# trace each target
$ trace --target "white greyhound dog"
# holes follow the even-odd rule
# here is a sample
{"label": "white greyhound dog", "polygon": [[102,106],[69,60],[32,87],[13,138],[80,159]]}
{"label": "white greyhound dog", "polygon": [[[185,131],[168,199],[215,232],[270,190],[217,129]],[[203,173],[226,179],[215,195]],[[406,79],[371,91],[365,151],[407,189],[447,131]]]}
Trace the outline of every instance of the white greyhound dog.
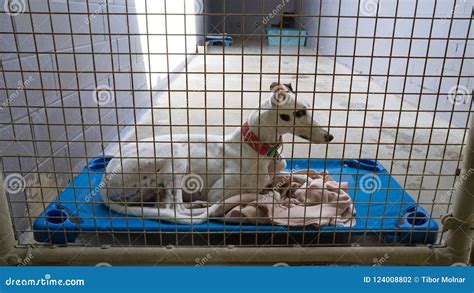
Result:
{"label": "white greyhound dog", "polygon": [[[279,155],[278,150],[282,144],[281,135],[291,133],[314,143],[328,143],[334,138],[312,118],[310,107],[304,101],[296,99],[290,84],[280,84],[273,82],[270,87],[271,96],[264,101],[259,109],[252,112],[245,123],[231,134],[225,137],[210,135],[165,135],[124,145],[120,153],[109,162],[100,190],[104,203],[112,210],[119,213],[185,224],[205,222],[214,211],[209,208],[193,208],[193,202],[217,203],[237,194],[250,192],[259,193],[272,182],[274,175],[280,172],[286,165]],[[143,205],[148,202],[156,205]]]}

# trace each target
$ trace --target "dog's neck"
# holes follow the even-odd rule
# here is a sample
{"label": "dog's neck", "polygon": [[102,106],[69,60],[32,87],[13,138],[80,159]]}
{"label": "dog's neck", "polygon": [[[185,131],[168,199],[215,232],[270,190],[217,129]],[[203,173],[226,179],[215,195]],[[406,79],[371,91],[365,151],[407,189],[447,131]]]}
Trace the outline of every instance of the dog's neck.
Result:
{"label": "dog's neck", "polygon": [[[278,118],[277,111],[274,111],[270,96],[270,98],[261,103],[259,110],[255,110],[248,116],[247,120],[242,122],[247,122],[250,129],[259,139],[262,142],[267,143],[272,145],[277,143],[280,141],[282,134],[289,133],[289,129],[286,127],[281,127],[277,126],[278,122]],[[234,142],[236,141],[241,141],[241,128],[239,128],[228,138]]]}
{"label": "dog's neck", "polygon": [[268,157],[275,157],[279,155],[278,150],[282,146],[281,136],[276,144],[270,144],[263,141],[253,132],[250,130],[247,120],[241,127],[242,138],[250,147],[261,155],[264,155]]}
{"label": "dog's neck", "polygon": [[274,111],[264,109],[253,111],[249,117],[247,121],[250,130],[258,137],[261,142],[266,143],[272,145],[279,143],[281,136],[283,133],[276,125],[278,121]]}
{"label": "dog's neck", "polygon": [[[233,134],[226,138],[226,141],[238,142],[242,142],[246,141],[249,146],[254,149],[255,153],[260,153],[260,151],[255,148],[255,144],[268,144],[269,150],[271,149],[271,152],[266,153],[267,156],[272,157],[278,154],[278,148],[281,144],[281,135],[284,133],[280,133],[275,125],[277,123],[274,111],[263,109],[253,112],[244,123],[243,126],[236,129]],[[246,140],[249,136],[253,136],[253,141]],[[247,137],[244,137],[244,131],[247,130]],[[262,152],[261,155],[265,155]]]}

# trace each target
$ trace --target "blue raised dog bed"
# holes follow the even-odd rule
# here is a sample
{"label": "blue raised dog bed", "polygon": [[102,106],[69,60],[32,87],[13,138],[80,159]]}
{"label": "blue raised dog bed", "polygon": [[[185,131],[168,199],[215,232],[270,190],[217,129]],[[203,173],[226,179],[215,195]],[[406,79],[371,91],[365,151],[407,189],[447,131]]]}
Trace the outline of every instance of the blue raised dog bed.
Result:
{"label": "blue raised dog bed", "polygon": [[104,205],[98,192],[105,167],[112,157],[97,157],[88,164],[46,209],[33,224],[35,241],[57,244],[74,242],[79,233],[103,233],[107,234],[122,233],[173,234],[179,233],[192,235],[205,234],[239,235],[241,244],[243,235],[285,235],[295,239],[298,235],[321,237],[325,236],[332,237],[336,236],[360,237],[373,236],[383,243],[427,244],[436,242],[438,227],[437,223],[429,217],[428,213],[414,201],[402,187],[396,182],[379,162],[371,160],[312,160],[295,159],[287,161],[288,170],[309,168],[317,170],[327,170],[334,180],[348,182],[350,195],[354,202],[356,212],[356,225],[352,227],[335,226],[313,227],[292,227],[264,225],[246,225],[227,224],[212,220],[205,223],[192,225],[177,224],[152,220],[144,220],[138,217],[128,216],[112,212]]}
{"label": "blue raised dog bed", "polygon": [[224,34],[215,34],[211,35],[207,35],[206,37],[206,41],[210,44],[208,45],[223,44],[226,46],[231,46],[233,42],[233,38],[231,36]]}

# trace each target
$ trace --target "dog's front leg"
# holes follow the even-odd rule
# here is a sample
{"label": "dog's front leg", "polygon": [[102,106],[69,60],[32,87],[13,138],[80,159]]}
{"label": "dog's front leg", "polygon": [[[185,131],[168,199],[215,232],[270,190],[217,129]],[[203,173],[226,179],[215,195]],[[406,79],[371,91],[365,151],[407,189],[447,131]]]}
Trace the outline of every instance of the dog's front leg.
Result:
{"label": "dog's front leg", "polygon": [[269,173],[267,173],[271,176],[277,175],[278,174],[283,170],[286,168],[286,161],[284,158],[280,157],[281,158],[275,158],[269,165],[268,169]]}
{"label": "dog's front leg", "polygon": [[166,190],[165,195],[165,207],[168,209],[173,209],[175,205],[183,202],[182,197],[182,190],[176,186],[173,182],[170,182],[166,184],[165,185]]}

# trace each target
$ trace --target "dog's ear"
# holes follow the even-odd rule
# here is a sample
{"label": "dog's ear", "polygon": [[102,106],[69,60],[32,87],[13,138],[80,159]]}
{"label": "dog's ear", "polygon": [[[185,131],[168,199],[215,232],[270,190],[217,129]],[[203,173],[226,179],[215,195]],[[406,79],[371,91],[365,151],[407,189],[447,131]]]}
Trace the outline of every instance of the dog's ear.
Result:
{"label": "dog's ear", "polygon": [[279,85],[278,82],[272,82],[270,86],[270,91],[274,91],[274,88],[278,86]]}
{"label": "dog's ear", "polygon": [[288,89],[290,92],[294,92],[293,88],[292,87],[291,83],[287,83],[289,84],[284,84]]}

